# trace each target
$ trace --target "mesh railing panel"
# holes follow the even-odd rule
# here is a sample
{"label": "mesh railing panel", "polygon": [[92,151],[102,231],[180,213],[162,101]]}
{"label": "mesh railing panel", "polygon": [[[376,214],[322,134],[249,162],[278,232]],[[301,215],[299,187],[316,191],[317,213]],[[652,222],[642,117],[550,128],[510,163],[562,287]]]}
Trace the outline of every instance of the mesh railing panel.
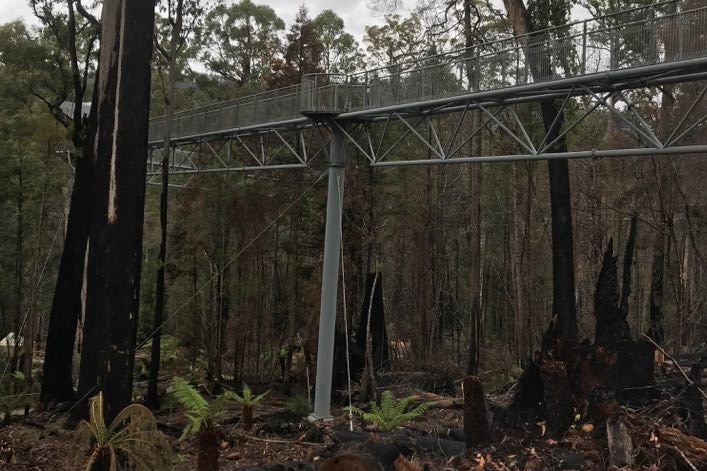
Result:
{"label": "mesh railing panel", "polygon": [[[171,136],[176,139],[234,129],[301,118],[303,114],[335,114],[454,97],[484,90],[496,90],[522,85],[697,58],[707,56],[707,0],[666,2],[580,22],[519,37],[489,42],[473,47],[349,75],[333,74],[314,74],[305,76],[301,84],[174,114]],[[155,141],[163,138],[165,121],[163,117],[150,121],[150,140]]]}

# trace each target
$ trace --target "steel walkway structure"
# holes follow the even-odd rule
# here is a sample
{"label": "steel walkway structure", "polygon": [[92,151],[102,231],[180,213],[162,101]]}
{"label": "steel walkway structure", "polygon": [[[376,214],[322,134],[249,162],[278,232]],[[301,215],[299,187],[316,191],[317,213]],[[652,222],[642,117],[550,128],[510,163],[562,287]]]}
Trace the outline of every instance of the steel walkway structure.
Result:
{"label": "steel walkway structure", "polygon": [[[669,130],[653,128],[632,101],[634,91],[652,87],[659,88],[707,79],[707,0],[674,0],[580,21],[558,27],[348,75],[320,74],[305,76],[301,84],[176,113],[171,121],[170,173],[185,178],[198,173],[306,168],[320,155],[328,156],[329,179],[314,417],[330,417],[331,376],[339,267],[341,198],[346,155],[354,149],[376,167],[480,162],[664,155],[707,154],[707,141],[704,137],[706,84],[699,88],[691,105]],[[631,144],[621,148],[578,148],[556,153],[556,145],[589,117],[600,112],[612,118]],[[538,119],[532,104],[555,99],[559,110],[554,129],[561,114],[572,110],[572,118],[565,123],[555,138],[532,123]],[[506,135],[514,145],[510,153],[486,148],[481,156],[469,156],[465,145],[480,132]],[[164,117],[151,120],[149,139],[153,155],[163,152],[166,121]],[[151,157],[148,162],[148,180],[159,181],[161,159]],[[392,152],[411,140],[426,154]],[[481,113],[480,125],[470,129],[470,112]]]}

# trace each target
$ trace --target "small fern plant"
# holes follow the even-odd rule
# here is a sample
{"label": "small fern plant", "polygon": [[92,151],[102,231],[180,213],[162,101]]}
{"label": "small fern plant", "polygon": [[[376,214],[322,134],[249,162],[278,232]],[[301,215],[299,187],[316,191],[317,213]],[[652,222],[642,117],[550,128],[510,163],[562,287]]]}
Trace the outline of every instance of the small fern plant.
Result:
{"label": "small fern plant", "polygon": [[408,397],[396,399],[391,391],[386,391],[381,394],[380,404],[373,401],[370,404],[370,412],[366,412],[359,408],[354,406],[347,408],[350,412],[364,420],[366,422],[374,425],[382,431],[390,431],[403,424],[422,415],[430,406],[430,403],[422,403],[407,411],[409,404],[414,397]]}
{"label": "small fern plant", "polygon": [[128,469],[139,471],[158,471],[171,469],[173,462],[173,453],[169,442],[165,435],[157,429],[156,419],[150,410],[140,404],[131,404],[121,411],[107,427],[104,420],[103,395],[101,391],[89,401],[89,420],[80,422],[76,432],[78,446],[82,455],[90,454],[84,469],[88,471],[116,471],[124,462]]}
{"label": "small fern plant", "polygon": [[242,405],[242,419],[244,430],[251,430],[253,423],[253,417],[254,407],[262,401],[266,397],[269,392],[269,390],[259,395],[255,395],[247,384],[243,382],[242,394],[232,393],[233,399]]}
{"label": "small fern plant", "polygon": [[171,394],[175,401],[186,409],[187,424],[184,429],[181,438],[182,440],[189,436],[196,436],[199,450],[197,464],[197,471],[218,471],[220,435],[216,427],[216,421],[223,412],[227,401],[235,401],[237,395],[230,391],[226,391],[210,402],[193,386],[186,380],[176,376],[170,388]]}

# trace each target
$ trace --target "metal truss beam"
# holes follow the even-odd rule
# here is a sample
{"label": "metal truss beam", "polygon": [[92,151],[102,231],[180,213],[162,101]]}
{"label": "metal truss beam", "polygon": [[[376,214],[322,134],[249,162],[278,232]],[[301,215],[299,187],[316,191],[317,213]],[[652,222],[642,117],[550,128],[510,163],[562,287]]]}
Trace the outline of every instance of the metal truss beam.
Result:
{"label": "metal truss beam", "polygon": [[[461,163],[474,161],[483,162],[518,160],[538,160],[562,158],[574,159],[580,158],[616,157],[691,154],[707,152],[707,144],[694,143],[684,144],[683,140],[707,121],[707,115],[695,118],[695,112],[707,95],[707,84],[697,95],[675,127],[668,132],[668,138],[661,139],[623,91],[619,90],[598,93],[586,86],[572,87],[562,96],[554,97],[562,100],[558,115],[566,113],[570,102],[578,100],[578,94],[583,94],[588,103],[571,122],[565,124],[557,137],[551,140],[549,132],[543,131],[540,141],[536,145],[530,123],[520,118],[515,106],[504,102],[491,104],[497,108],[493,110],[483,102],[469,102],[455,113],[448,113],[449,119],[457,119],[449,128],[454,130],[445,137],[435,123],[435,114],[421,114],[415,118],[391,111],[384,120],[364,122],[359,128],[362,132],[354,133],[344,132],[345,138],[375,167]],[[619,129],[639,145],[628,148],[608,150],[600,149],[581,149],[570,152],[556,153],[552,151],[556,143],[563,139],[590,116],[603,111],[615,117]],[[483,131],[501,133],[515,142],[519,153],[512,155],[494,155],[487,153],[483,156],[473,157],[463,155],[463,148],[472,138]],[[413,138],[429,150],[427,158],[416,158],[405,153],[399,153],[396,161],[389,158],[397,148],[409,139]],[[486,118],[478,128],[460,132],[466,122],[468,127],[468,112],[476,108]],[[378,145],[374,147],[372,135],[377,122],[384,122],[383,130],[378,140]],[[551,128],[558,126],[560,121],[556,118]]]}
{"label": "metal truss beam", "polygon": [[663,149],[641,148],[580,151],[537,154],[516,154],[474,157],[466,156],[458,157],[445,160],[435,159],[423,159],[403,161],[397,161],[377,162],[370,165],[373,167],[381,168],[388,167],[398,167],[428,165],[445,165],[455,163],[485,163],[564,159],[588,159],[630,157],[640,157],[666,155],[707,154],[707,144],[703,145],[680,146]]}
{"label": "metal truss beam", "polygon": [[[170,152],[170,175],[187,175],[266,170],[285,170],[306,168],[322,154],[326,154],[329,144],[329,133],[321,130],[319,125],[312,125],[305,127],[299,127],[288,129],[272,129],[265,132],[242,135],[237,134],[217,140],[213,139],[200,141],[176,143]],[[161,172],[161,148],[153,146],[148,161],[148,183],[158,182]]]}

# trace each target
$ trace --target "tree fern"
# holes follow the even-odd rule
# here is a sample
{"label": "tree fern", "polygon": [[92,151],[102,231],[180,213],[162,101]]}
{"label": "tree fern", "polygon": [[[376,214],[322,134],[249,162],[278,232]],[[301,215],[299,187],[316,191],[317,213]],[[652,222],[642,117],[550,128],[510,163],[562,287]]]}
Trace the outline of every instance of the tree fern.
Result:
{"label": "tree fern", "polygon": [[243,383],[242,396],[234,392],[229,392],[229,398],[239,402],[242,406],[242,421],[244,429],[247,431],[251,429],[253,424],[253,414],[254,406],[258,404],[269,392],[269,390],[259,395],[254,395],[250,387],[245,383]]}
{"label": "tree fern", "polygon": [[375,425],[383,431],[389,431],[405,423],[422,415],[429,407],[430,403],[422,403],[408,411],[408,406],[413,397],[407,397],[396,400],[391,391],[386,391],[381,394],[380,404],[373,401],[370,404],[370,412],[363,411],[362,409],[352,406],[349,411],[365,420],[364,421]]}
{"label": "tree fern", "polygon": [[226,401],[235,400],[236,394],[230,391],[226,391],[209,403],[189,382],[177,376],[173,381],[169,391],[176,402],[186,408],[186,415],[188,422],[183,431],[181,439],[191,435],[198,436],[199,455],[197,461],[197,471],[210,471],[218,469],[219,443],[219,435],[217,431],[215,422],[225,408]]}
{"label": "tree fern", "polygon": [[264,399],[270,391],[269,390],[259,395],[254,395],[250,387],[245,383],[243,383],[242,396],[234,392],[230,392],[230,396],[239,403],[244,406],[252,406],[256,405]]}
{"label": "tree fern", "polygon": [[172,449],[165,435],[157,429],[157,425],[154,415],[144,406],[136,404],[129,405],[118,414],[109,426],[106,426],[103,416],[103,395],[100,393],[91,399],[89,405],[89,420],[80,422],[76,432],[78,447],[83,456],[90,453],[85,469],[89,471],[105,470],[116,471],[120,460],[125,460],[129,468],[138,471],[158,471],[171,469],[173,458]]}
{"label": "tree fern", "polygon": [[171,387],[171,393],[176,402],[187,409],[186,415],[188,422],[183,431],[181,438],[183,440],[186,436],[198,434],[203,425],[214,417],[219,411],[214,410],[216,405],[213,408],[208,402],[191,384],[181,377],[175,377]]}

